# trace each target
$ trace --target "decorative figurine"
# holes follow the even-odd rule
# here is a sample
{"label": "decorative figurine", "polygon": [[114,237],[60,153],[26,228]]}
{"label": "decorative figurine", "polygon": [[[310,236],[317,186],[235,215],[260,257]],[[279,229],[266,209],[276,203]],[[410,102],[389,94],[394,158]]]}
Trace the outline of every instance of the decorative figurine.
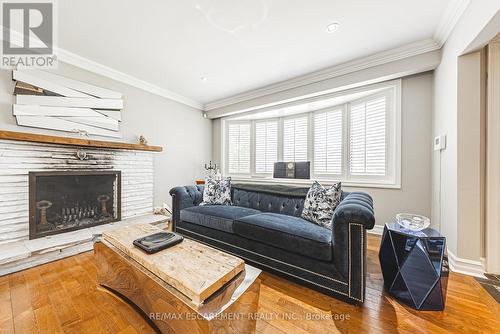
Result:
{"label": "decorative figurine", "polygon": [[71,132],[73,132],[81,136],[82,137],[89,137],[89,135],[88,131],[79,129],[72,129]]}
{"label": "decorative figurine", "polygon": [[212,161],[210,160],[208,167],[206,163],[204,166],[205,170],[207,170],[209,175],[210,176],[214,174],[215,170],[217,170],[217,164],[213,164],[212,166]]}
{"label": "decorative figurine", "polygon": [[147,142],[146,138],[142,135],[140,135],[139,139],[139,143],[142,145],[147,145],[148,142]]}

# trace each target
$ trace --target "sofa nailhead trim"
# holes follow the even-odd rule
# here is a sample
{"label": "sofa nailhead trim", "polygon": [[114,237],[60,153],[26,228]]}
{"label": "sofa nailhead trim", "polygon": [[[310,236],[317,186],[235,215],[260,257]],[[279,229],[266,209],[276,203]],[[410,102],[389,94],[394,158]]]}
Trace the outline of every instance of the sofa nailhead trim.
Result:
{"label": "sofa nailhead trim", "polygon": [[[363,281],[364,269],[363,256],[364,248],[363,229],[363,225],[361,224],[353,223],[349,223],[349,254],[350,252],[349,261],[349,297],[358,300],[362,302],[364,301],[363,290]],[[352,287],[351,272],[352,247],[351,238],[351,230],[352,225],[359,226],[360,231],[361,249],[360,255],[361,253],[361,268],[360,275],[361,299],[354,298],[351,294],[351,285]]]}
{"label": "sofa nailhead trim", "polygon": [[[233,255],[258,263],[258,264],[294,277],[298,279],[320,287],[346,296],[356,301],[363,302],[363,300],[359,299],[341,291],[322,285],[304,278],[282,270],[257,261],[252,259],[247,258],[238,254],[233,253],[224,249],[221,249],[222,251],[227,252]],[[236,248],[242,249],[242,248],[205,236],[185,229],[179,228],[180,229],[215,241],[223,243]],[[217,247],[199,240],[195,239],[196,241],[201,242],[209,246],[218,248]],[[284,264],[287,264],[277,260],[271,258],[269,259],[274,260]],[[321,276],[323,275],[312,272],[311,273]],[[324,276],[326,279],[335,280],[328,277]],[[347,285],[345,282],[337,281],[340,283]],[[304,269],[297,267],[298,269],[308,271]],[[257,255],[261,256],[260,254],[254,253]],[[244,249],[242,250],[249,251]],[[248,252],[255,253],[250,251]]]}
{"label": "sofa nailhead trim", "polygon": [[308,272],[315,275],[320,276],[326,279],[331,280],[344,285],[348,285],[348,283],[338,280],[329,277],[309,270],[300,267],[287,263],[281,261],[270,257],[265,256],[247,249],[242,248],[235,245],[224,242],[195,232],[181,228],[182,227],[177,227],[177,229],[186,231],[203,237],[209,239],[228,245],[245,251],[256,255],[262,257],[275,261],[300,270]]}

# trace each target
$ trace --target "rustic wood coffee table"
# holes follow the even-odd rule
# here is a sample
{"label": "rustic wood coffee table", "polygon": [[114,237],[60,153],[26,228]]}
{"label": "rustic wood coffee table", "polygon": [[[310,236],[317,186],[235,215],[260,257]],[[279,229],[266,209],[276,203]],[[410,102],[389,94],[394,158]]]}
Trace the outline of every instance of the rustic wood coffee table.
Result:
{"label": "rustic wood coffee table", "polygon": [[259,275],[261,271],[244,263],[241,259],[195,241],[186,239],[181,243],[150,256],[132,245],[135,239],[161,231],[158,227],[147,224],[119,228],[104,232],[100,241],[93,244],[98,271],[98,283],[114,295],[138,308],[144,317],[161,333],[251,333],[255,332],[256,316],[260,287]]}

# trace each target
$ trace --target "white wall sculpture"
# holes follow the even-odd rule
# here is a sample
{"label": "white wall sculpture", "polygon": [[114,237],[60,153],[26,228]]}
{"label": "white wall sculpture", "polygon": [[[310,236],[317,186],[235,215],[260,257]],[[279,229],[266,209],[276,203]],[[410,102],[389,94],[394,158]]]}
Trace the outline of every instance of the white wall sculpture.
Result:
{"label": "white wall sculpture", "polygon": [[121,137],[119,126],[121,119],[121,110],[123,106],[122,94],[117,92],[39,70],[13,70],[13,78],[16,82],[14,93],[16,97],[13,112],[18,125],[32,127],[85,134],[119,138]]}

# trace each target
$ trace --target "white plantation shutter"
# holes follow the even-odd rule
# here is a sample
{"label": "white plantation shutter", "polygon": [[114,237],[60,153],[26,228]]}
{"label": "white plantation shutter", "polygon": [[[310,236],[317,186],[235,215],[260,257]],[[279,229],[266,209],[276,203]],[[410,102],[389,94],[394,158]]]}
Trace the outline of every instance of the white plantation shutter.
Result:
{"label": "white plantation shutter", "polygon": [[283,125],[283,161],[307,161],[308,145],[308,115],[298,117],[285,119],[284,118]]}
{"label": "white plantation shutter", "polygon": [[273,121],[255,122],[255,173],[272,173],[273,171],[274,164],[278,159],[278,121],[274,120]]}
{"label": "white plantation shutter", "polygon": [[239,178],[253,178],[266,181],[272,177],[273,168],[276,161],[311,161],[312,166],[311,177],[319,180],[334,181],[340,180],[349,185],[387,185],[399,187],[401,180],[401,107],[400,103],[401,85],[400,81],[392,81],[384,89],[367,88],[362,97],[350,92],[336,106],[314,105],[316,101],[299,104],[302,113],[296,113],[299,109],[273,110],[261,117],[258,112],[250,117],[236,117],[223,120],[223,136],[224,140],[223,159],[223,173]]}
{"label": "white plantation shutter", "polygon": [[314,113],[314,156],[313,160],[314,164],[314,174],[341,174],[342,170],[342,109]]}
{"label": "white plantation shutter", "polygon": [[250,173],[250,143],[251,125],[249,121],[248,123],[233,123],[228,125],[228,173],[245,174]]}
{"label": "white plantation shutter", "polygon": [[382,176],[386,175],[386,97],[382,96],[360,103],[355,103],[351,105],[350,116],[350,132],[349,136],[350,150],[350,155],[349,159],[350,165],[350,173],[353,175],[373,175]]}

